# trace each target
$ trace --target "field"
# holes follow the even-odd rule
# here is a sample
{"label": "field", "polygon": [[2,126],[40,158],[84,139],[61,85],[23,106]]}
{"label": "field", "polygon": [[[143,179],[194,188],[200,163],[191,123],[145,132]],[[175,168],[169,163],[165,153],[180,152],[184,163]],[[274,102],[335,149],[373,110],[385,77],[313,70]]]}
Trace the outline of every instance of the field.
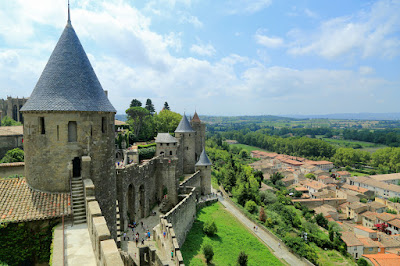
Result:
{"label": "field", "polygon": [[[248,265],[284,265],[280,260],[273,255],[268,248],[264,245],[227,211],[224,208],[219,202],[198,211],[197,218],[190,231],[182,248],[182,252],[185,265],[206,265],[202,249],[203,245],[209,243],[213,246],[214,256],[211,265],[236,265],[238,254],[243,250],[248,256]],[[204,234],[202,230],[203,224],[208,220],[214,220],[218,229],[217,235],[213,237],[209,237]]]}
{"label": "field", "polygon": [[388,146],[386,146],[381,144],[377,144],[369,142],[351,140],[333,139],[329,138],[325,138],[318,136],[316,136],[327,142],[333,145],[338,147],[351,148],[358,146],[360,150],[364,150],[370,152],[370,153],[374,152],[378,149],[384,148]]}

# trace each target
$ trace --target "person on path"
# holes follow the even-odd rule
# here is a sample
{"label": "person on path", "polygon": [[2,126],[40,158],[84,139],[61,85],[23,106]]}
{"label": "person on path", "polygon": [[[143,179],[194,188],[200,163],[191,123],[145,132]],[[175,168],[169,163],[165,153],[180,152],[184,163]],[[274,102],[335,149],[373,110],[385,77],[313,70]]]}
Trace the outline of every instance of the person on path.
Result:
{"label": "person on path", "polygon": [[126,239],[126,232],[124,232],[123,237],[124,242]]}
{"label": "person on path", "polygon": [[150,232],[150,231],[147,232],[148,240],[150,240],[151,233]]}
{"label": "person on path", "polygon": [[171,259],[173,259],[174,254],[172,253],[174,253],[172,249],[171,254]]}
{"label": "person on path", "polygon": [[280,249],[281,247],[281,243],[279,241],[278,246]]}
{"label": "person on path", "polygon": [[142,245],[144,245],[144,239],[143,237],[141,241]]}
{"label": "person on path", "polygon": [[166,234],[165,230],[163,233],[164,239],[166,235]]}

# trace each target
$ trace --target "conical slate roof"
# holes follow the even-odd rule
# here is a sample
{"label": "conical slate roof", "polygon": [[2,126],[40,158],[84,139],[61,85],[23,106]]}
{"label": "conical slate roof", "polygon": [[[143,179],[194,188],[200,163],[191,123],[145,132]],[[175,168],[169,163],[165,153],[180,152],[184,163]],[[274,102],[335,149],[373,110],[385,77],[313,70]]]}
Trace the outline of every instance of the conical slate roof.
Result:
{"label": "conical slate roof", "polygon": [[197,166],[207,166],[212,165],[212,164],[207,155],[205,151],[205,150],[204,148],[200,156],[199,161],[194,165]]}
{"label": "conical slate roof", "polygon": [[108,99],[98,79],[78,38],[69,20],[64,30],[31,95],[20,111],[88,111],[117,112]]}
{"label": "conical slate roof", "polygon": [[178,126],[175,131],[175,133],[179,133],[194,132],[194,131],[191,126],[185,114],[184,115],[181,120]]}
{"label": "conical slate roof", "polygon": [[200,123],[201,121],[196,111],[195,111],[194,115],[191,121],[194,122]]}

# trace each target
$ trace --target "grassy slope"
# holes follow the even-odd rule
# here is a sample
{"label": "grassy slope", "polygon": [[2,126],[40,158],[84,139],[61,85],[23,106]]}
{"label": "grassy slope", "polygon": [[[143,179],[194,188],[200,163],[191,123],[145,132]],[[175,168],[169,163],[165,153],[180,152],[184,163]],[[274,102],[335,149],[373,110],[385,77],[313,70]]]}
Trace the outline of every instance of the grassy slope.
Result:
{"label": "grassy slope", "polygon": [[[240,251],[245,251],[249,258],[248,265],[284,265],[273,255],[272,255],[268,248],[264,245],[227,211],[224,208],[219,202],[200,210],[197,214],[197,218],[183,245],[182,250],[185,265],[205,265],[205,261],[201,249],[204,244],[209,243],[213,246],[214,256],[212,263],[216,265],[236,265],[237,258]],[[210,238],[203,233],[202,228],[205,221],[210,219],[214,220],[218,228],[218,232],[216,236]]]}

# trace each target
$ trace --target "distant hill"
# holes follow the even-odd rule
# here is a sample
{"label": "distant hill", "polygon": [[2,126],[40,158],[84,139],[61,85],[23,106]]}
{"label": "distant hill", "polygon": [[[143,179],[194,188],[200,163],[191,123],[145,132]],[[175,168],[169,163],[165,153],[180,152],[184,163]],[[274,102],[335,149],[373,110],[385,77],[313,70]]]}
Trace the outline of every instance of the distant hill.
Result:
{"label": "distant hill", "polygon": [[115,117],[115,119],[121,121],[125,121],[123,122],[127,121],[127,115],[125,114],[116,114]]}
{"label": "distant hill", "polygon": [[356,120],[400,120],[400,113],[344,113],[335,114],[313,115],[287,115],[288,117],[300,119],[335,119]]}
{"label": "distant hill", "polygon": [[244,121],[248,122],[252,121],[255,122],[276,121],[285,120],[290,121],[295,120],[294,118],[277,116],[268,115],[252,116],[202,116],[201,114],[200,119],[205,122],[229,122],[233,121],[237,122]]}

